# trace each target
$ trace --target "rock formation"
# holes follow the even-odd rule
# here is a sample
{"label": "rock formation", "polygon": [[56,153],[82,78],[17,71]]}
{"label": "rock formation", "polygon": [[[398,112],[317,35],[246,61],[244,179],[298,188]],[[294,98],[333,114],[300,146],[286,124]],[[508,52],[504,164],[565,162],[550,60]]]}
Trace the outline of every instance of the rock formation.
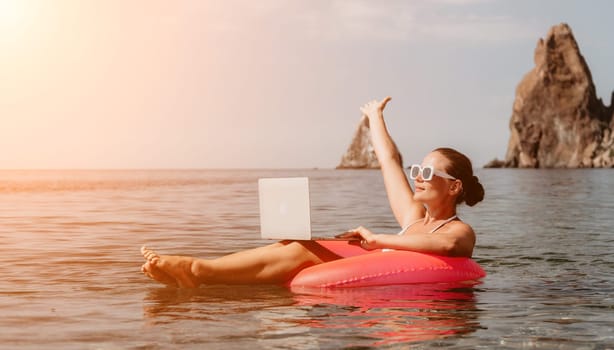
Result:
{"label": "rock formation", "polygon": [[368,118],[363,115],[354,134],[352,142],[343,156],[340,163],[337,167],[337,169],[379,168],[380,166],[370,140],[370,131]]}
{"label": "rock formation", "polygon": [[[362,116],[354,135],[352,142],[343,156],[340,163],[337,167],[337,169],[372,169],[379,168],[380,165],[372,145],[371,142],[369,122],[368,118],[366,116]],[[402,167],[402,158],[397,148],[397,154]]]}
{"label": "rock formation", "polygon": [[502,165],[506,167],[541,168],[614,167],[614,137],[611,133],[614,129],[614,92],[611,98],[610,106],[606,107],[597,97],[591,74],[568,25],[563,23],[552,27],[545,38],[538,41],[534,56],[535,67],[527,73],[517,87],[510,124],[511,134],[504,163],[493,161],[491,166]]}

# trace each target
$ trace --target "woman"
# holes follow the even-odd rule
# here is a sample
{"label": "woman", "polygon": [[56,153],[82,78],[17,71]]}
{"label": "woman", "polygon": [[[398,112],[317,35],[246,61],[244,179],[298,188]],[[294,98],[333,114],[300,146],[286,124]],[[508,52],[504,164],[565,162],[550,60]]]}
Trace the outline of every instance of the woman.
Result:
{"label": "woman", "polygon": [[[347,233],[360,236],[359,244],[365,249],[371,250],[380,248],[406,250],[449,256],[471,257],[475,242],[475,233],[469,225],[459,220],[456,214],[456,205],[465,201],[470,207],[483,199],[484,189],[473,174],[471,162],[466,156],[452,149],[446,148],[437,149],[427,155],[420,165],[412,165],[409,176],[415,183],[415,194],[411,189],[400,161],[400,156],[386,128],[382,112],[391,98],[387,97],[381,101],[371,101],[360,109],[369,119],[373,146],[380,164],[388,197],[394,216],[403,229],[398,235],[376,234],[361,226]],[[214,260],[208,260],[179,256],[164,256],[144,247],[140,250],[146,260],[141,271],[151,278],[171,286],[194,288],[202,284],[227,284],[282,283],[288,281],[301,270],[310,266],[342,258],[314,241],[283,241],[277,243],[228,255]]]}

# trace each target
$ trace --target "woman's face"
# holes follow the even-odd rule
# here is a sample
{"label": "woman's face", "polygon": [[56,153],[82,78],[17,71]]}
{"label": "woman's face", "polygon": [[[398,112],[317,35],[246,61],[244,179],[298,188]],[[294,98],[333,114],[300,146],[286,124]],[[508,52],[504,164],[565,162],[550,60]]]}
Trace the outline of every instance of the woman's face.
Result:
{"label": "woman's face", "polygon": [[[436,175],[434,175],[430,181],[425,181],[420,174],[414,181],[414,199],[426,204],[437,202],[443,202],[455,196],[451,186],[455,180],[446,179]],[[430,152],[423,160],[421,164],[422,167],[431,166],[436,170],[446,172],[446,167],[449,163],[448,159],[437,152]]]}

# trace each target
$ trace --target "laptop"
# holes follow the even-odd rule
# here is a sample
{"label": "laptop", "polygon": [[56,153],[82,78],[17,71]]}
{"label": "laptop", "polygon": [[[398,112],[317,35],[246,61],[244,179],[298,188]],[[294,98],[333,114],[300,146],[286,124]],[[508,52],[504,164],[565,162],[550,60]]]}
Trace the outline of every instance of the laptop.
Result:
{"label": "laptop", "polygon": [[309,189],[309,181],[307,177],[294,177],[290,178],[262,178],[258,180],[261,238],[265,239],[286,240],[360,240],[359,236],[345,237],[341,234],[336,236],[316,236],[312,234]]}

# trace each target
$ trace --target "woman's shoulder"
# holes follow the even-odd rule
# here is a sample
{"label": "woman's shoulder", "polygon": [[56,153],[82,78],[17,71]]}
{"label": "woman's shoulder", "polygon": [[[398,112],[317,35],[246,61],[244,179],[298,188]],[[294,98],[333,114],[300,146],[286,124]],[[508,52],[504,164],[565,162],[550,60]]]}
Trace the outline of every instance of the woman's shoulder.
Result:
{"label": "woman's shoulder", "polygon": [[460,256],[471,257],[476,241],[476,236],[474,231],[472,227],[468,224],[462,221],[458,220],[454,220],[447,224],[446,231],[441,232],[454,237],[455,245],[453,252],[451,252],[450,256]]}
{"label": "woman's shoulder", "polygon": [[467,223],[458,219],[459,220],[455,220],[451,221],[444,226],[441,231],[444,232],[453,232],[465,235],[470,235],[474,237],[475,233],[472,227]]}

